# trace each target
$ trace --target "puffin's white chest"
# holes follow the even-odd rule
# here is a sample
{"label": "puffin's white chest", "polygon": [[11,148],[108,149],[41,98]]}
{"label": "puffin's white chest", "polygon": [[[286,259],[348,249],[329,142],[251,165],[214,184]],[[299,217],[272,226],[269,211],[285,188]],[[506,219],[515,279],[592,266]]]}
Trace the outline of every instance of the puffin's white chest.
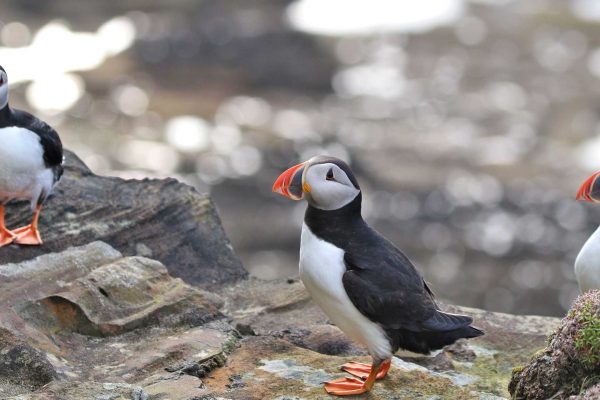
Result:
{"label": "puffin's white chest", "polygon": [[26,129],[17,127],[0,128],[0,199],[23,198],[35,200],[31,198],[39,196],[42,191],[49,193],[53,184],[53,176],[52,171],[45,167],[43,156],[43,149],[38,135]]}
{"label": "puffin's white chest", "polygon": [[389,358],[392,354],[390,344],[386,334],[380,325],[371,321],[358,311],[349,298],[342,283],[342,277],[346,270],[343,258],[345,254],[343,250],[315,236],[305,224],[303,224],[302,231],[300,253],[300,277],[313,299],[317,303],[336,326],[352,339],[366,346],[373,356],[383,359]]}
{"label": "puffin's white chest", "polygon": [[594,289],[600,289],[600,226],[588,239],[580,251],[575,262],[575,274],[581,291],[583,292]]}

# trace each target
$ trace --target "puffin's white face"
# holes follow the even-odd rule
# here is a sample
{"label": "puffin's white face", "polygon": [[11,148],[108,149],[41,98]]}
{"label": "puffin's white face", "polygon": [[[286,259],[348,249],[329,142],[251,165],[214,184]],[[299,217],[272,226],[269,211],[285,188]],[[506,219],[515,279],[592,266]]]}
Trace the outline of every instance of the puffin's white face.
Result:
{"label": "puffin's white face", "polygon": [[274,183],[272,190],[293,200],[306,199],[313,207],[325,210],[338,210],[351,202],[360,194],[360,189],[353,176],[348,166],[341,160],[332,157],[322,156],[317,156],[305,162],[292,167],[281,174]]}
{"label": "puffin's white face", "polygon": [[343,207],[352,201],[361,192],[354,185],[343,170],[338,165],[331,163],[323,163],[319,164],[309,165],[304,172],[305,194],[306,200],[314,207],[325,210],[335,210]]}
{"label": "puffin's white face", "polygon": [[8,103],[8,81],[6,72],[0,69],[0,109],[4,108]]}

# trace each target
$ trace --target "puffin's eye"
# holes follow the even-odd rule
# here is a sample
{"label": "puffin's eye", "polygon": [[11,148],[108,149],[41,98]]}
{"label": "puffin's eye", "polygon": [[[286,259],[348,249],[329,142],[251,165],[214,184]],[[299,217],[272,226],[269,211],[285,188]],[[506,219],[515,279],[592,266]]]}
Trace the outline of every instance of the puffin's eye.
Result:
{"label": "puffin's eye", "polygon": [[330,181],[334,181],[335,180],[334,177],[333,169],[331,168],[330,168],[327,173],[326,176],[326,180]]}

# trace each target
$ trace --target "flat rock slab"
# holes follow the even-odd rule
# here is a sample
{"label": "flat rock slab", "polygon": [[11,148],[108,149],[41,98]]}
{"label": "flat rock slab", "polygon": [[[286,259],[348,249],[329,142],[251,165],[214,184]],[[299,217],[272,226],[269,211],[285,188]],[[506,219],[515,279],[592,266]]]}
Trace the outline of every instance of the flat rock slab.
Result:
{"label": "flat rock slab", "polygon": [[[370,358],[361,347],[349,341],[312,302],[301,282],[294,280],[265,281],[247,279],[220,289],[218,295],[190,286],[180,279],[171,277],[161,262],[138,256],[126,256],[105,243],[95,242],[22,262],[0,266],[0,302],[6,307],[0,308],[0,348],[0,362],[11,366],[11,372],[0,377],[0,398],[41,400],[118,399],[160,400],[171,399],[329,399],[322,386],[324,381],[347,375],[338,368],[348,361],[370,362]],[[475,325],[483,329],[487,335],[468,341],[461,341],[429,356],[399,353],[388,376],[376,384],[368,399],[508,399],[507,385],[513,368],[524,363],[546,343],[546,337],[558,327],[559,319],[531,316],[521,316],[443,305],[443,309],[473,315]],[[41,381],[34,379],[37,369],[47,374]],[[241,338],[231,326],[236,326],[245,337]]]}
{"label": "flat rock slab", "polygon": [[155,398],[164,398],[175,385],[192,398],[204,394],[203,380],[212,370],[224,366],[228,355],[237,347],[239,334],[228,325],[218,308],[224,303],[221,298],[169,275],[165,266],[158,261],[138,256],[124,256],[106,243],[94,242],[85,246],[70,248],[62,252],[47,254],[23,262],[0,265],[0,349],[0,388],[0,398],[5,399],[12,395],[27,395],[18,399],[148,399],[147,387]]}
{"label": "flat rock slab", "polygon": [[[250,279],[227,288],[221,293],[225,299],[223,311],[233,318],[233,324],[248,335],[241,343],[241,347],[231,354],[225,367],[214,371],[210,376],[214,379],[205,380],[206,387],[214,397],[230,399],[330,399],[321,386],[323,381],[345,375],[338,368],[347,361],[370,362],[370,358],[361,347],[349,341],[338,328],[330,324],[327,318],[309,298],[301,282],[294,280],[264,281]],[[560,320],[556,318],[533,316],[519,316],[448,305],[442,305],[443,309],[473,316],[475,325],[483,329],[487,335],[471,340],[461,341],[429,356],[400,351],[394,359],[390,375],[377,383],[368,399],[496,399],[509,398],[507,387],[513,368],[524,363],[537,351],[545,346],[547,336],[556,330]]]}
{"label": "flat rock slab", "polygon": [[[45,244],[36,247],[12,245],[0,248],[0,264],[19,262],[47,253],[61,251],[72,246],[80,246],[98,240],[106,242],[125,255],[138,255],[155,259],[166,265],[171,275],[178,277],[195,286],[208,287],[235,282],[247,275],[224,232],[217,212],[208,195],[199,193],[192,187],[171,179],[126,180],[113,177],[103,177],[95,175],[72,153],[66,151],[65,172],[63,178],[43,208],[40,219],[40,230]],[[32,214],[27,203],[11,203],[6,209],[7,227],[14,228],[29,223]]]}

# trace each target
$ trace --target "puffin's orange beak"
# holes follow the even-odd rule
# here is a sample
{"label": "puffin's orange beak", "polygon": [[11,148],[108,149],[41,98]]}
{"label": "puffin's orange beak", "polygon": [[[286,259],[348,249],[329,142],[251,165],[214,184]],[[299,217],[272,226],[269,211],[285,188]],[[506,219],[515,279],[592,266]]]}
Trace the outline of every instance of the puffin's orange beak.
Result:
{"label": "puffin's orange beak", "polygon": [[294,200],[302,200],[304,191],[303,186],[302,177],[304,169],[306,163],[301,163],[288,169],[279,176],[273,184],[272,191],[280,194]]}
{"label": "puffin's orange beak", "polygon": [[582,184],[577,193],[576,198],[578,200],[592,202],[600,202],[600,179],[598,179],[600,172],[597,172],[592,175]]}

